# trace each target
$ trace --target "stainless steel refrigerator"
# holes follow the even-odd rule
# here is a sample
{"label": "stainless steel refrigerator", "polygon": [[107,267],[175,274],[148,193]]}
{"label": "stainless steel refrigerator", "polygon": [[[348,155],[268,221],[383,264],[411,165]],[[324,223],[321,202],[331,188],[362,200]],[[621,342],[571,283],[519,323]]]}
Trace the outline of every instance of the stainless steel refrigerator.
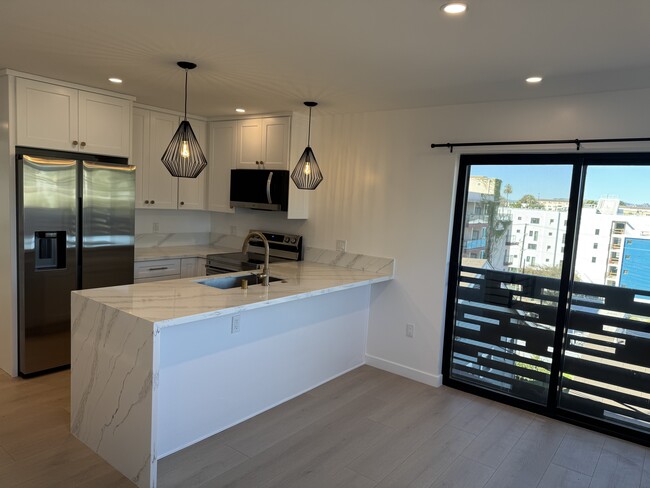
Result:
{"label": "stainless steel refrigerator", "polygon": [[17,151],[17,192],[19,373],[25,376],[70,364],[70,291],[133,283],[135,175],[135,167],[126,164],[125,160],[114,158],[103,160],[93,157],[78,159],[78,155],[26,149]]}

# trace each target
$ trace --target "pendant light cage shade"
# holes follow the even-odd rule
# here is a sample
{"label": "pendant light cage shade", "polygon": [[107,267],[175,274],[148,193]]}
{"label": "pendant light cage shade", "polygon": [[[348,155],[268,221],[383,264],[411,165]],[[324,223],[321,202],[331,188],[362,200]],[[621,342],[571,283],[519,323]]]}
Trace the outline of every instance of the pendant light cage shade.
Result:
{"label": "pendant light cage shade", "polygon": [[190,124],[188,120],[183,120],[180,124],[177,130],[162,157],[161,160],[172,176],[176,177],[191,178],[196,178],[207,165],[207,160],[195,136]]}
{"label": "pendant light cage shade", "polygon": [[196,68],[197,64],[187,61],[180,61],[176,64],[185,71],[184,108],[184,118],[170,142],[161,159],[162,162],[172,176],[176,177],[191,178],[196,178],[207,165],[207,160],[187,119],[187,99],[188,71]]}
{"label": "pendant light cage shade", "polygon": [[305,149],[291,175],[291,177],[298,189],[313,190],[320,184],[323,179],[323,177],[311,147],[307,146]]}
{"label": "pendant light cage shade", "polygon": [[314,190],[323,180],[323,176],[314,154],[310,146],[311,124],[311,112],[313,107],[317,105],[317,102],[304,102],[305,106],[309,107],[308,143],[291,175],[291,177],[298,189],[309,190]]}

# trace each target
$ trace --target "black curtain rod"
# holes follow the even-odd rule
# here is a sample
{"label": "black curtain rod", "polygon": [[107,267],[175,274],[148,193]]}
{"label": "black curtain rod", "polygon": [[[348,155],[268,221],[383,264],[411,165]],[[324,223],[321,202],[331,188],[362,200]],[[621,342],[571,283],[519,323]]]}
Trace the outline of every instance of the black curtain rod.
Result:
{"label": "black curtain rod", "polygon": [[576,144],[576,150],[580,150],[583,143],[613,143],[646,142],[650,141],[650,137],[644,138],[625,138],[603,139],[575,139],[553,140],[512,141],[497,141],[481,142],[459,143],[435,143],[431,144],[431,148],[448,147],[452,154],[454,147],[467,147],[490,146],[528,145],[540,145],[563,144]]}

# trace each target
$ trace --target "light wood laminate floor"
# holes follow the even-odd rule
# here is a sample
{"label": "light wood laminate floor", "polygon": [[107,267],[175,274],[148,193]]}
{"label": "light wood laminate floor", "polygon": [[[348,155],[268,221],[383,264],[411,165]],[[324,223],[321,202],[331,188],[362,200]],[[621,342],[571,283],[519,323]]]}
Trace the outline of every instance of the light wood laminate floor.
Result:
{"label": "light wood laminate floor", "polygon": [[[508,488],[650,487],[650,453],[643,447],[443,387],[435,389],[370,367],[364,366],[252,419],[160,461],[158,478],[160,487],[333,488],[479,487]],[[27,380],[13,379],[0,374],[0,487],[128,487],[132,484],[69,434],[69,371]]]}

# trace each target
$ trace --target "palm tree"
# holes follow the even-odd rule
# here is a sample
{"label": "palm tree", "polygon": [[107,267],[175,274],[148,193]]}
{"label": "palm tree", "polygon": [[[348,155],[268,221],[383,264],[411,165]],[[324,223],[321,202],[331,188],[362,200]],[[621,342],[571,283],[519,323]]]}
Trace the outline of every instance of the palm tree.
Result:
{"label": "palm tree", "polygon": [[504,193],[506,196],[506,206],[509,206],[509,195],[512,194],[512,187],[510,184],[506,184],[504,189]]}

